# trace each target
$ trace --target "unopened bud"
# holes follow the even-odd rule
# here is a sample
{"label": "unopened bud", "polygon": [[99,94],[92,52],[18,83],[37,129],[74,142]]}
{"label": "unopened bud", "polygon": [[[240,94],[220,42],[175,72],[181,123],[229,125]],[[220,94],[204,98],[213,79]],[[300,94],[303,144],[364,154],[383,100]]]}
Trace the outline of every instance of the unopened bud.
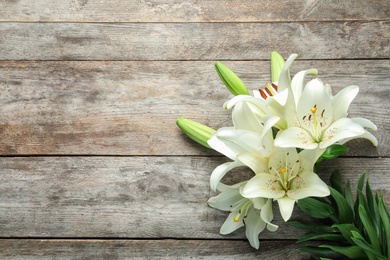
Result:
{"label": "unopened bud", "polygon": [[183,118],[181,117],[177,119],[176,123],[181,130],[189,137],[193,140],[202,145],[208,148],[210,148],[210,147],[207,143],[213,133],[217,131],[209,127],[191,120],[189,119]]}
{"label": "unopened bud", "polygon": [[233,95],[249,95],[249,93],[246,87],[240,78],[232,71],[225,65],[221,62],[215,62],[215,67],[219,76],[226,87]]}

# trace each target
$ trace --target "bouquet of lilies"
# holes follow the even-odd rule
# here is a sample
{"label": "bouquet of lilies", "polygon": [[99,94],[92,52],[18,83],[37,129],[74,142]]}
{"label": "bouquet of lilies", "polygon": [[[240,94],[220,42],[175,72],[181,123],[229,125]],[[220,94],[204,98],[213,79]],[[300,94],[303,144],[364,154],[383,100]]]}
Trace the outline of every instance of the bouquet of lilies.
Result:
{"label": "bouquet of lilies", "polygon": [[[318,247],[302,247],[302,249],[323,257],[335,252],[352,259],[387,259],[390,255],[390,216],[382,197],[372,195],[368,181],[366,185],[366,195],[363,194],[364,174],[359,183],[357,200],[353,201],[350,186],[342,187],[340,173],[333,174],[331,180],[332,185],[328,186],[317,174],[318,163],[324,159],[334,158],[344,153],[347,149],[343,144],[352,139],[365,138],[377,146],[377,139],[367,130],[376,130],[376,126],[366,118],[347,118],[349,106],[358,93],[359,88],[353,85],[345,88],[334,95],[330,85],[324,83],[317,77],[318,71],[314,69],[302,70],[291,79],[289,69],[298,55],[293,54],[285,61],[279,53],[271,52],[271,81],[265,85],[264,89],[254,90],[251,96],[241,79],[220,61],[214,65],[225,87],[235,96],[224,103],[224,108],[232,111],[233,126],[220,128],[216,131],[204,125],[185,118],[179,118],[176,123],[188,136],[203,146],[216,150],[231,160],[217,167],[210,176],[210,185],[212,190],[219,192],[217,196],[210,198],[207,204],[217,209],[230,212],[220,230],[220,234],[228,234],[245,225],[246,236],[252,246],[258,249],[260,245],[259,234],[266,228],[270,231],[275,231],[279,228],[273,221],[273,202],[277,201],[281,215],[285,222],[291,218],[296,203],[304,213],[312,217],[329,220],[321,227],[298,222],[290,222],[294,226],[310,231],[299,241],[306,241],[319,238],[338,242],[337,246],[325,245]],[[254,173],[254,177],[232,185],[227,185],[222,182],[223,177],[230,171],[238,167],[249,167]],[[310,80],[305,79],[312,75]]]}

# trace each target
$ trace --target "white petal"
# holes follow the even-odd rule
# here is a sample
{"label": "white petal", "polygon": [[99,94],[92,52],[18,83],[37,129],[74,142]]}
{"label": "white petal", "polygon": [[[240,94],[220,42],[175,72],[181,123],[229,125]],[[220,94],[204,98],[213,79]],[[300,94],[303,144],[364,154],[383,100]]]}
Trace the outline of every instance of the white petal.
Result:
{"label": "white petal", "polygon": [[287,192],[288,197],[293,198],[291,199],[298,200],[304,198],[313,196],[316,197],[324,197],[330,195],[330,192],[327,184],[322,181],[318,176],[318,175],[312,172],[303,172],[294,180],[293,184]]}
{"label": "white petal", "polygon": [[250,209],[249,209],[247,218],[245,219],[246,227],[246,236],[252,247],[256,248],[257,250],[259,247],[259,235],[264,229],[266,225],[266,223],[261,219],[259,215],[259,211],[252,208]]}
{"label": "white petal", "polygon": [[[298,56],[297,54],[291,54],[287,60],[286,61],[281,71],[278,82],[278,91],[282,91],[285,89],[289,88],[291,81],[289,69],[293,62]],[[283,103],[282,105],[284,105]]]}
{"label": "white petal", "polygon": [[348,115],[348,109],[351,103],[359,92],[359,87],[357,86],[352,85],[343,89],[332,98],[332,102],[334,114],[334,119],[335,121]]}
{"label": "white petal", "polygon": [[239,192],[239,186],[235,187],[233,186],[229,186],[219,183],[217,190],[221,190],[221,185],[223,185],[227,188],[224,188],[222,192],[218,195],[210,198],[208,201],[209,206],[210,206],[217,209],[225,211],[238,211],[246,202],[247,204],[248,199],[242,197],[240,193]]}
{"label": "white petal", "polygon": [[254,198],[249,200],[253,201],[252,202],[255,209],[262,209],[268,200],[269,199],[261,198]]}
{"label": "white petal", "polygon": [[234,153],[224,142],[222,142],[217,136],[215,132],[207,142],[210,147],[215,150],[226,156],[232,160],[235,160],[237,155],[235,151]]}
{"label": "white petal", "polygon": [[284,220],[287,221],[289,220],[292,214],[294,208],[295,202],[295,200],[285,196],[285,197],[277,199],[281,215]]}
{"label": "white petal", "polygon": [[371,121],[367,119],[363,118],[351,118],[352,121],[362,126],[362,127],[370,129],[375,131],[376,129],[377,131],[377,128],[375,124]]}
{"label": "white petal", "polygon": [[[304,89],[297,105],[297,115],[300,125],[313,135],[313,138],[319,139],[324,129],[326,129],[333,121],[333,108],[332,103],[330,98],[326,92],[322,81],[317,78],[312,80],[307,83]],[[316,109],[313,114],[312,109]]]}
{"label": "white petal", "polygon": [[316,148],[318,149],[310,150],[303,150],[299,153],[300,167],[300,172],[307,171],[313,171],[314,165],[318,159],[323,153],[326,150],[324,149]]}
{"label": "white petal", "polygon": [[303,87],[305,78],[307,74],[317,75],[318,73],[319,72],[315,69],[308,69],[310,70],[306,70],[298,72],[293,78],[291,84],[291,88],[292,96],[289,96],[289,100],[291,97],[291,102],[294,101],[293,106],[296,107],[297,105],[302,92]]}
{"label": "white petal", "polygon": [[260,215],[263,220],[263,221],[267,223],[267,229],[272,232],[276,231],[278,228],[278,226],[270,222],[273,220],[274,214],[273,216],[272,205],[272,199],[268,199],[266,203],[262,209]]}
{"label": "white petal", "polygon": [[237,212],[232,212],[234,213],[230,213],[229,215],[222,226],[221,225],[220,234],[224,235],[229,234],[234,231],[243,226],[244,226],[242,219],[240,216],[241,220],[237,222],[234,221],[234,219],[237,214]]}
{"label": "white petal", "polygon": [[237,159],[250,168],[256,173],[261,173],[267,172],[268,166],[268,161],[266,158],[262,157],[259,154],[247,152],[246,153],[242,153],[237,156]]}
{"label": "white petal", "polygon": [[273,148],[274,144],[274,140],[272,131],[272,127],[281,119],[279,117],[270,115],[268,115],[263,118],[264,126],[263,130],[260,136],[260,140],[258,145],[260,154],[265,157],[269,156]]}
{"label": "white petal", "polygon": [[237,129],[247,130],[260,133],[262,131],[263,127],[263,126],[252,110],[247,102],[240,102],[235,105],[235,106],[232,113],[232,119],[236,130]]}
{"label": "white petal", "polygon": [[317,148],[318,145],[313,138],[308,132],[301,128],[297,127],[290,127],[283,131],[279,132],[274,141],[274,145],[277,147],[286,148],[293,147],[305,149],[313,149]]}
{"label": "white petal", "polygon": [[216,190],[218,184],[228,171],[237,167],[245,165],[239,161],[235,161],[233,162],[228,162],[218,166],[218,167],[215,168],[210,177],[210,186],[213,191],[217,191]]}
{"label": "white petal", "polygon": [[[251,96],[245,95],[238,95],[229,100],[224,103],[224,108],[226,109],[230,109],[240,102],[248,102],[256,106],[260,111],[266,111],[266,104],[267,104],[266,100],[257,98]],[[266,112],[262,113],[264,114]]]}
{"label": "white petal", "polygon": [[258,145],[261,139],[261,134],[255,132],[244,130],[237,130],[233,128],[225,127],[227,128],[220,128],[215,134],[221,142],[222,141],[234,154],[238,154],[244,152],[253,152],[255,153],[259,151]]}
{"label": "white petal", "polygon": [[343,138],[344,139],[358,138],[358,136],[363,135],[365,132],[364,128],[349,118],[342,118],[332,123],[334,124],[330,125],[328,129],[324,132],[322,141],[320,144],[320,148],[325,148],[339,141],[343,142]]}
{"label": "white petal", "polygon": [[260,173],[248,181],[248,182],[241,191],[241,195],[247,198],[254,198],[258,197],[271,198],[280,198],[285,195],[285,191],[282,189],[273,175],[266,173]]}
{"label": "white petal", "polygon": [[269,160],[269,164],[270,174],[274,175],[276,174],[275,178],[279,178],[279,169],[284,168],[289,172],[292,170],[292,175],[294,176],[298,173],[299,169],[299,157],[297,152],[295,148],[284,148],[286,149],[279,148],[275,148],[271,155]]}

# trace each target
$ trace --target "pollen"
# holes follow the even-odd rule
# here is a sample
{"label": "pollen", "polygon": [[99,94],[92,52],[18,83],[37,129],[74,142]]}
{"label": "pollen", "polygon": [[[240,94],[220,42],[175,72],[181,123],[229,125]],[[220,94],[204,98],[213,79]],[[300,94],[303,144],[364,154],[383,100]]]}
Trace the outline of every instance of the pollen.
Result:
{"label": "pollen", "polygon": [[315,114],[317,110],[316,106],[315,106],[311,108],[310,109],[311,113]]}
{"label": "pollen", "polygon": [[235,216],[237,217],[234,217],[233,221],[234,219],[234,222],[238,222],[239,221],[239,217]]}
{"label": "pollen", "polygon": [[285,174],[286,170],[285,168],[280,168],[279,170],[281,174]]}

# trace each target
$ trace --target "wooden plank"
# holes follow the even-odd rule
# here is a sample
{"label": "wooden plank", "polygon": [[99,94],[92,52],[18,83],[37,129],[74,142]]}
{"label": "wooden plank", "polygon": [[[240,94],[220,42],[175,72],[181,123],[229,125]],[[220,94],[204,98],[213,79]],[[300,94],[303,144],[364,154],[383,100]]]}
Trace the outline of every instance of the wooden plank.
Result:
{"label": "wooden plank", "polygon": [[270,51],[277,50],[284,54],[295,52],[300,53],[303,59],[331,59],[388,58],[390,54],[390,21],[376,21],[374,22],[337,22],[261,23],[111,23],[107,24],[93,23],[0,23],[0,47],[1,51],[0,60],[217,60],[243,60],[268,59]]}
{"label": "wooden plank", "polygon": [[[221,158],[187,157],[29,157],[7,158],[1,157],[0,162],[0,208],[0,223],[1,237],[6,238],[14,237],[57,238],[171,238],[202,239],[245,239],[244,229],[227,236],[219,236],[219,230],[228,213],[208,207],[206,201],[215,194],[209,190],[209,175],[215,167],[226,160]],[[372,189],[377,190],[385,196],[387,203],[390,207],[390,177],[388,170],[390,163],[390,158],[344,158],[326,162],[319,173],[325,181],[334,168],[339,169],[345,178],[350,178],[353,189],[361,172],[367,169]],[[275,221],[280,227],[277,232],[261,232],[261,239],[295,239],[304,233],[284,223],[275,205]],[[251,177],[249,170],[242,169],[238,172],[228,174],[224,182],[230,184],[242,181],[242,176]],[[308,219],[296,210],[292,219]]]}
{"label": "wooden plank", "polygon": [[43,0],[30,1],[26,0],[2,1],[0,5],[0,21],[45,21],[68,22],[187,22],[266,22],[289,21],[328,21],[369,20],[388,19],[389,5],[386,0],[368,1],[359,0],[353,1],[327,1],[281,0],[276,3],[270,0],[223,0],[181,1],[177,0],[163,1],[159,0],[149,1],[143,1],[129,0],[125,1],[113,0],[99,1],[77,0],[55,0],[51,1]]}
{"label": "wooden plank", "polygon": [[[186,138],[175,125],[175,121],[180,115],[217,128],[232,125],[230,111],[223,110],[222,104],[232,96],[223,86],[211,62],[174,61],[90,62],[15,62],[2,61],[0,65],[0,101],[2,112],[0,116],[0,155],[83,154],[118,155],[218,155]],[[356,84],[360,86],[360,93],[350,107],[350,117],[365,117],[377,124],[379,130],[375,134],[379,140],[379,145],[376,149],[367,141],[354,141],[347,144],[351,149],[349,156],[390,156],[389,140],[390,122],[388,111],[390,111],[388,75],[390,60],[311,61],[298,61],[293,64],[292,75],[302,69],[319,68],[319,77],[333,86],[335,92],[346,86]],[[248,61],[246,62],[226,62],[244,81],[250,89],[257,89],[270,80],[269,62]]]}
{"label": "wooden plank", "polygon": [[238,257],[246,259],[285,259],[287,254],[289,259],[310,259],[310,255],[297,252],[295,241],[262,241],[260,250],[256,250],[250,247],[248,243],[244,241],[191,240],[29,240],[6,239],[8,240],[0,240],[0,257],[5,260],[20,259],[26,259],[30,260],[39,259],[41,260],[54,258],[58,260],[65,259],[192,259],[197,258],[214,260],[215,259],[235,259]]}

